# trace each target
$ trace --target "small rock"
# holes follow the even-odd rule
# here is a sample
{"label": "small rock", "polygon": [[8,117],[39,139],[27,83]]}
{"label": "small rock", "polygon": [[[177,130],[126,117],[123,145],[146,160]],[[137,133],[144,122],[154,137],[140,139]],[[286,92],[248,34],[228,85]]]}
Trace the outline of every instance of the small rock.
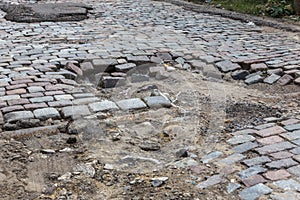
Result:
{"label": "small rock", "polygon": [[111,164],[105,164],[103,168],[107,170],[113,170],[114,168],[115,167]]}
{"label": "small rock", "polygon": [[66,173],[56,179],[59,181],[66,181],[71,179],[72,173],[70,172],[68,172]]}
{"label": "small rock", "polygon": [[160,145],[158,143],[154,142],[145,141],[139,145],[140,148],[145,151],[158,151],[160,149]]}
{"label": "small rock", "polygon": [[43,149],[42,148],[41,153],[46,154],[55,154],[55,150],[49,149]]}
{"label": "small rock", "polygon": [[176,157],[180,158],[183,157],[188,157],[188,151],[185,149],[181,149],[176,152]]}
{"label": "small rock", "polygon": [[77,142],[77,138],[75,137],[69,137],[66,142],[68,144],[75,144]]}
{"label": "small rock", "polygon": [[248,77],[249,73],[247,70],[237,70],[233,72],[232,71],[231,75],[233,79],[238,80],[244,80],[247,75]]}
{"label": "small rock", "polygon": [[201,158],[202,163],[206,164],[207,163],[208,163],[213,160],[223,155],[223,153],[219,151],[214,151],[216,152],[212,152],[206,155]]}

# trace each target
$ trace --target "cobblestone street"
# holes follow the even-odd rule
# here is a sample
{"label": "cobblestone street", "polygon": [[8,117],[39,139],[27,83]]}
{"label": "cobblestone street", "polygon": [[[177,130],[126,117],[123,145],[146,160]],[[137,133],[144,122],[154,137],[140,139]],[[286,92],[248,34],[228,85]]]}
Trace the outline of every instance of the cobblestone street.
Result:
{"label": "cobblestone street", "polygon": [[[300,32],[292,32],[194,11],[166,2],[145,0],[135,1],[112,0],[96,1],[85,0],[78,2],[88,5],[88,18],[81,21],[18,23],[5,19],[6,12],[0,11],[0,127],[1,158],[0,165],[0,182],[1,199],[241,199],[247,200],[262,199],[300,199]],[[27,2],[13,0],[4,2],[17,4]]]}

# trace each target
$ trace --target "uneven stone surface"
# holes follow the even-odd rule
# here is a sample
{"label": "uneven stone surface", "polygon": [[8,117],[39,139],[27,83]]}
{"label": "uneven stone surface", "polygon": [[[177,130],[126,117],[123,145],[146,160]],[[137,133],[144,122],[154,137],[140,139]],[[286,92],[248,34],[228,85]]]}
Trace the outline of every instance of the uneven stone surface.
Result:
{"label": "uneven stone surface", "polygon": [[[31,0],[29,7],[45,12],[42,16],[57,17],[52,11],[71,14],[71,19],[80,20],[84,14],[85,21],[52,21],[29,23],[14,23],[5,19],[5,13],[0,12],[0,47],[0,159],[0,199],[112,199],[231,199],[280,198],[286,195],[297,198],[296,189],[288,194],[282,191],[297,183],[277,181],[299,180],[299,152],[300,142],[298,136],[299,126],[299,42],[297,33],[259,26],[247,21],[237,21],[208,13],[194,12],[197,6],[193,5],[184,9],[166,2],[121,0],[81,1],[88,6],[74,3],[66,8],[57,3],[54,8],[50,1],[39,2]],[[28,15],[20,20],[37,20],[30,10],[25,10]],[[25,3],[17,0],[11,0],[16,5]],[[15,13],[23,6],[13,6]],[[66,15],[60,15],[64,20],[69,19]],[[51,3],[46,10],[44,3]]]}

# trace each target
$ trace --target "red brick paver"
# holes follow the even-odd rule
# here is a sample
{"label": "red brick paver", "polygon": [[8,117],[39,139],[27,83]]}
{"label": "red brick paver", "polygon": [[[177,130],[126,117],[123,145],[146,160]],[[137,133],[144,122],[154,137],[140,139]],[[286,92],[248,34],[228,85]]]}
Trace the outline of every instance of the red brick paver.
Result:
{"label": "red brick paver", "polygon": [[284,169],[280,169],[280,170],[273,171],[269,171],[263,175],[266,177],[266,178],[273,181],[278,180],[285,179],[291,176],[291,174]]}

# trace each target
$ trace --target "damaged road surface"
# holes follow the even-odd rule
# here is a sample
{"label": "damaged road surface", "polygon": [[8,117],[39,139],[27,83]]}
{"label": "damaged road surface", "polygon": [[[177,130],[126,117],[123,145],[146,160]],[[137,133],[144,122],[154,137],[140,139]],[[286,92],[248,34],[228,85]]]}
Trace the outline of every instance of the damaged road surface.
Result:
{"label": "damaged road surface", "polygon": [[11,0],[1,7],[6,12],[0,12],[0,199],[79,200],[133,199],[236,200],[273,199],[299,199],[300,179],[300,95],[300,41],[298,34],[267,27],[262,27],[210,14],[191,11],[166,2],[143,0],[105,0],[101,1],[83,0],[83,4],[47,1],[40,1],[33,4],[25,4],[18,0]]}
{"label": "damaged road surface", "polygon": [[7,13],[5,16],[5,19],[16,22],[23,22],[28,23],[52,21],[50,22],[61,21],[80,21],[88,18],[88,10],[92,10],[92,7],[82,3],[74,3],[68,2],[70,3],[51,3],[35,4],[11,4],[7,3],[7,4],[0,3],[0,9]]}

